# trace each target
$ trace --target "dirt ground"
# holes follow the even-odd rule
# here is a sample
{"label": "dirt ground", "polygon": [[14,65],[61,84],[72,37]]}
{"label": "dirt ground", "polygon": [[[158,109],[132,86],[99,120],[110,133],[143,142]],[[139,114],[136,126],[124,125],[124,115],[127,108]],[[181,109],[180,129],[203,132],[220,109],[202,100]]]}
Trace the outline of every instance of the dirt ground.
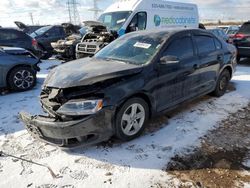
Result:
{"label": "dirt ground", "polygon": [[[244,187],[244,183],[250,183],[250,103],[247,107],[240,110],[236,113],[230,115],[229,118],[221,122],[218,128],[210,132],[202,138],[200,138],[201,142],[201,146],[184,155],[175,155],[167,165],[165,170],[173,176],[181,181],[180,187],[196,187],[227,188]],[[158,187],[164,187],[162,184]]]}

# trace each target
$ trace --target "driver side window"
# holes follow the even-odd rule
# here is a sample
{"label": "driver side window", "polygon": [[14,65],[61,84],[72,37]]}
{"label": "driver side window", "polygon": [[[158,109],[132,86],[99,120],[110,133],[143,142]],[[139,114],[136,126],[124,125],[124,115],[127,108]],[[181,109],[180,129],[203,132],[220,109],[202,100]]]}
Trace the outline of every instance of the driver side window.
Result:
{"label": "driver side window", "polygon": [[139,12],[135,15],[134,16],[129,25],[126,31],[126,33],[127,33],[139,30],[145,30],[146,28],[147,20],[147,16],[146,12]]}

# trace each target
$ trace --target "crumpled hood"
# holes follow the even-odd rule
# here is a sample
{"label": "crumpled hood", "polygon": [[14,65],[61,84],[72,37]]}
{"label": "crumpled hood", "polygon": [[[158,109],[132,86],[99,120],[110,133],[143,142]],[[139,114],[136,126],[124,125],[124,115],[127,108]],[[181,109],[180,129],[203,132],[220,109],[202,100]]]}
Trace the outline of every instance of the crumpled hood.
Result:
{"label": "crumpled hood", "polygon": [[68,88],[73,87],[90,85],[107,80],[120,77],[131,75],[138,73],[142,70],[142,67],[135,65],[112,60],[110,61],[93,58],[85,58],[66,63],[57,67],[53,69],[47,77],[43,85],[47,87],[60,88]]}

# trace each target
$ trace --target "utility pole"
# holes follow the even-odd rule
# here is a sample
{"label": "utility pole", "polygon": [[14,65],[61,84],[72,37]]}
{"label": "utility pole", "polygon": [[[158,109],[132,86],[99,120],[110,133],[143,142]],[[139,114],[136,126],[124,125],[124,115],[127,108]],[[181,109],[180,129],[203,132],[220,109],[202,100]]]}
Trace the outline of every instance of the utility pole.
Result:
{"label": "utility pole", "polygon": [[70,0],[68,0],[67,5],[68,12],[69,16],[69,22],[72,23],[71,16],[70,4]]}
{"label": "utility pole", "polygon": [[69,19],[70,23],[77,24],[81,23],[80,22],[80,17],[79,13],[77,9],[77,4],[78,6],[77,0],[68,0],[67,2],[67,6],[69,17]]}
{"label": "utility pole", "polygon": [[31,19],[32,25],[34,25],[33,15],[31,11],[29,14]]}
{"label": "utility pole", "polygon": [[98,1],[101,1],[99,0],[93,0],[93,8],[87,10],[94,12],[94,19],[97,20],[99,12],[102,12],[102,10],[98,8]]}

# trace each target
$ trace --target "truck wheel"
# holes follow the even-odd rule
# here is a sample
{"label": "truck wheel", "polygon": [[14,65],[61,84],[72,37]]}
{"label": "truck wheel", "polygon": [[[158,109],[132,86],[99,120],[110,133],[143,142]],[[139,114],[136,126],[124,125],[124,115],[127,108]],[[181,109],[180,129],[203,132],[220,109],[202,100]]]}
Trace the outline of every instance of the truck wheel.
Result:
{"label": "truck wheel", "polygon": [[212,94],[213,95],[217,97],[220,97],[224,95],[228,87],[228,86],[230,79],[230,75],[229,71],[225,69],[220,75],[216,85],[216,88]]}
{"label": "truck wheel", "polygon": [[133,98],[131,99],[130,99],[122,105],[117,114],[115,120],[115,136],[121,140],[124,141],[128,141],[140,136],[143,131],[148,120],[149,113],[149,109],[148,105],[143,99],[139,98]]}
{"label": "truck wheel", "polygon": [[18,67],[11,70],[7,79],[9,85],[12,90],[17,91],[24,91],[28,90],[32,88],[36,85],[36,72],[32,69],[29,67]]}

